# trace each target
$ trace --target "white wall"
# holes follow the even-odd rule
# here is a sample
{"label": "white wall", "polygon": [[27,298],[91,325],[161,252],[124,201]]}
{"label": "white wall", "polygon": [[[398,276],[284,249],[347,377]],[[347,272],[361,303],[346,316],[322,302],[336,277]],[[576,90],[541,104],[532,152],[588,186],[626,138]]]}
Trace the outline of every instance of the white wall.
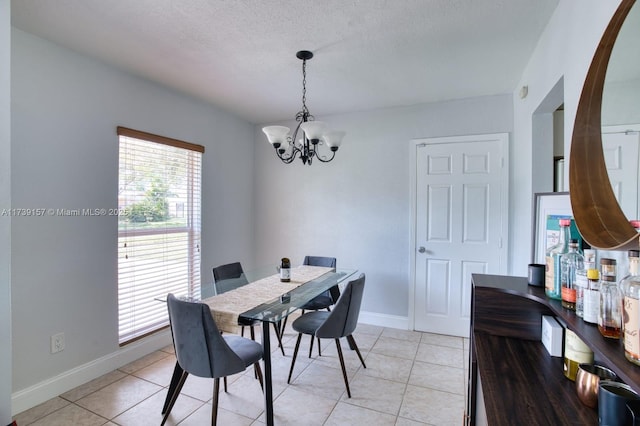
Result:
{"label": "white wall", "polygon": [[609,83],[605,85],[603,96],[602,115],[602,125],[613,125],[636,124],[640,123],[640,110],[638,107],[638,99],[640,99],[640,79],[623,82]]}
{"label": "white wall", "polygon": [[411,139],[427,137],[506,132],[512,131],[512,107],[510,95],[469,99],[410,107],[379,110],[316,118],[328,122],[333,128],[345,130],[347,134],[333,162],[325,164],[315,163],[309,168],[299,160],[287,166],[277,159],[260,126],[256,126],[256,225],[256,257],[263,262],[273,262],[284,256],[291,257],[294,263],[301,262],[304,254],[334,256],[338,258],[338,267],[359,269],[367,274],[367,286],[362,309],[370,315],[368,319],[407,325],[410,266],[410,204],[409,148]]}
{"label": "white wall", "polygon": [[[14,28],[12,34],[11,123],[12,127],[11,160],[13,206],[17,208],[112,208],[117,206],[118,168],[118,143],[115,126],[121,125],[203,145],[206,149],[203,160],[203,280],[210,281],[212,265],[237,258],[251,264],[253,199],[253,125],[213,107],[117,70]],[[76,379],[126,361],[145,350],[118,358],[117,354],[131,349],[119,350],[117,336],[117,217],[40,217],[14,217],[12,225],[12,254],[13,370],[14,413],[37,399],[57,390],[45,384],[62,374],[64,386],[77,386]],[[53,355],[48,352],[50,335],[65,332],[66,350]],[[92,372],[73,371],[97,360],[106,361]],[[170,344],[170,337],[165,332],[165,340],[151,339],[154,346]]]}
{"label": "white wall", "polygon": [[[11,305],[11,217],[0,215],[0,425],[8,425],[11,421],[11,380],[12,376]],[[10,0],[0,0],[0,210],[11,207],[11,196],[10,127],[10,39],[11,35],[10,18]]]}
{"label": "white wall", "polygon": [[513,171],[512,190],[510,198],[512,209],[510,244],[513,254],[511,258],[511,274],[526,276],[526,267],[530,259],[530,252],[531,227],[526,225],[531,223],[532,199],[532,168],[542,166],[531,162],[533,150],[538,149],[532,137],[532,116],[547,95],[560,80],[564,77],[564,93],[565,189],[568,184],[569,156],[571,139],[577,106],[586,74],[594,53],[606,26],[620,1],[582,0],[561,0],[553,16],[539,41],[520,82],[517,87],[528,85],[529,93],[525,99],[520,99],[516,91],[513,96],[514,110],[514,144],[511,167]]}

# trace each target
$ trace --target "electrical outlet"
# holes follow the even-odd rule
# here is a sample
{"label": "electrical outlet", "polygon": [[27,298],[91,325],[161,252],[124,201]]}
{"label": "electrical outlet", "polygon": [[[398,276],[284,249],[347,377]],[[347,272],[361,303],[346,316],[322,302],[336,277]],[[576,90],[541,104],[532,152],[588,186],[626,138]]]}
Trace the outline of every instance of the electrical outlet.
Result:
{"label": "electrical outlet", "polygon": [[51,338],[51,354],[63,351],[65,347],[65,338],[64,333],[57,333],[59,334],[52,335]]}

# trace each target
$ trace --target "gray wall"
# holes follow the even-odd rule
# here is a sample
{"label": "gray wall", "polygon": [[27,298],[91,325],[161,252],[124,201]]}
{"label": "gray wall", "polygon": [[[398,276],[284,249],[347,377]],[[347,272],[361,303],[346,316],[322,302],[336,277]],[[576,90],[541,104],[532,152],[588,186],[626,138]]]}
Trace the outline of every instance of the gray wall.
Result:
{"label": "gray wall", "polygon": [[[330,255],[338,258],[339,267],[356,267],[367,274],[367,288],[363,302],[363,311],[380,317],[381,322],[389,316],[406,321],[409,310],[411,212],[409,163],[410,141],[417,138],[505,132],[511,132],[513,119],[511,95],[505,95],[462,100],[317,118],[327,122],[333,127],[348,132],[332,163],[303,166],[300,160],[286,166],[277,159],[260,126],[256,126],[256,256],[261,262],[274,261],[283,256],[291,257],[294,262],[300,262],[305,254]],[[295,123],[282,123],[293,128]]]}
{"label": "gray wall", "polygon": [[[210,280],[212,264],[235,258],[250,262],[253,202],[253,125],[218,109],[117,70],[13,28],[12,38],[12,150],[11,155],[13,206],[25,208],[108,208],[117,206],[118,168],[118,143],[115,126],[121,125],[203,145],[206,149],[203,160],[203,280]],[[66,217],[14,217],[12,230],[13,392],[19,391],[60,374],[119,351],[117,336],[117,217]],[[66,350],[53,355],[49,353],[49,336],[59,332],[66,334]]]}
{"label": "gray wall", "polygon": [[[0,425],[8,425],[11,420],[11,380],[12,374],[11,349],[12,345],[11,336],[11,251],[11,218],[6,216],[0,216]],[[10,146],[10,43],[11,28],[10,23],[10,0],[0,0],[0,209],[11,207],[10,181],[11,177]]]}
{"label": "gray wall", "polygon": [[[564,76],[565,122],[565,154],[569,149],[573,118],[586,69],[602,31],[618,2],[562,0],[535,51],[519,85],[529,85],[529,97],[497,96],[320,118],[349,132],[335,162],[303,168],[302,164],[284,165],[277,160],[259,128],[222,111],[13,29],[11,68],[11,150],[6,146],[10,133],[3,124],[10,116],[0,108],[0,153],[11,156],[11,199],[5,181],[7,169],[0,167],[0,203],[27,208],[114,208],[117,194],[117,141],[114,127],[121,125],[202,144],[206,147],[203,170],[203,280],[209,280],[211,265],[237,259],[250,265],[275,261],[286,254],[299,263],[305,253],[337,256],[341,267],[357,267],[368,274],[368,287],[363,309],[383,320],[406,319],[408,308],[410,241],[409,141],[414,138],[480,133],[511,132],[509,272],[524,275],[529,260],[532,186],[532,115],[556,83]],[[86,369],[85,379],[122,360],[117,343],[116,269],[116,218],[14,218],[11,230],[11,259],[0,250],[0,292],[9,293],[6,281],[11,264],[11,307],[0,305],[0,325],[12,309],[14,412],[60,393]],[[66,332],[66,351],[49,355],[49,336],[58,332]],[[3,19],[0,23],[0,55],[6,39]],[[0,352],[0,372],[12,362]],[[7,89],[0,77],[0,93]],[[3,220],[0,233],[9,229]]]}

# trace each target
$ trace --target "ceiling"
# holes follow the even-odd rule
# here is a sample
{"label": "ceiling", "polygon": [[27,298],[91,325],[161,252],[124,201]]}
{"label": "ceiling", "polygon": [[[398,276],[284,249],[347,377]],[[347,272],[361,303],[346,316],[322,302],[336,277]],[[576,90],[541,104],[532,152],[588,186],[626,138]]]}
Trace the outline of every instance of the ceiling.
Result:
{"label": "ceiling", "polygon": [[254,123],[263,123],[291,119],[301,107],[302,87],[301,61],[294,56],[298,50],[311,50],[315,56],[307,64],[307,105],[311,113],[318,116],[513,92],[540,35],[560,0],[60,0],[13,0],[11,4],[12,24],[16,27],[151,80],[215,104]]}

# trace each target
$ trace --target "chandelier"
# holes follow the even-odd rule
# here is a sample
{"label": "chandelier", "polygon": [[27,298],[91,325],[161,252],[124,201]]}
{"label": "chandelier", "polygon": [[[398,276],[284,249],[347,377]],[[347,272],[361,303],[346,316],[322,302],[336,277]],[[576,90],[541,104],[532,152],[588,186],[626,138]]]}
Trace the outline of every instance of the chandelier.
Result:
{"label": "chandelier", "polygon": [[[289,164],[299,155],[303,163],[310,165],[315,157],[322,162],[330,162],[335,156],[336,152],[340,146],[346,132],[331,130],[325,122],[317,121],[310,113],[306,105],[306,62],[313,57],[313,53],[309,51],[298,51],[295,56],[302,61],[302,87],[302,110],[297,113],[295,118],[298,123],[291,137],[289,133],[290,129],[284,126],[267,126],[262,129],[269,141],[276,150],[276,154],[284,163]],[[322,154],[318,148],[324,144],[329,148],[326,155]],[[302,130],[300,139],[298,139],[298,131]]]}

